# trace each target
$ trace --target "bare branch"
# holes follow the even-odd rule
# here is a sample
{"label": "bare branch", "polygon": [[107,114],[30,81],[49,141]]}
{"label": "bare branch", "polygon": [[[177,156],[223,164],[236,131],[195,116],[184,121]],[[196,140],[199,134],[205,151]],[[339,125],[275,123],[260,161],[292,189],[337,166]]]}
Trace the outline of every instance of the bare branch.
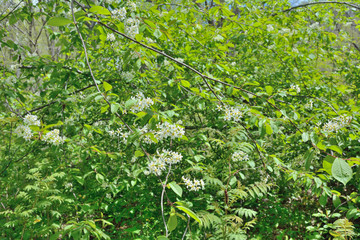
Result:
{"label": "bare branch", "polygon": [[[317,2],[313,2],[307,3],[292,7],[288,9],[281,11],[284,12],[288,12],[296,9],[299,8],[305,7],[313,5],[326,4],[333,4],[346,5],[350,7],[355,8],[359,10],[360,10],[360,6],[358,6],[354,4],[346,2],[330,1],[321,1]],[[275,13],[274,15],[276,15]]]}
{"label": "bare branch", "polygon": [[22,0],[7,14],[7,15],[3,17],[0,21],[1,22],[5,19],[16,10],[16,8],[24,1]]}

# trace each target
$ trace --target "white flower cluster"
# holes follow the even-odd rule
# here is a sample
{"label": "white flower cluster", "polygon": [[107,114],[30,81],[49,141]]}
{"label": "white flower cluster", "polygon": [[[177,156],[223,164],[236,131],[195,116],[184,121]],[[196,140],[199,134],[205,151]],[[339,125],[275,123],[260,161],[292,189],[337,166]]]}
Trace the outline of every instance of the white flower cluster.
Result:
{"label": "white flower cluster", "polygon": [[[169,122],[161,123],[157,124],[155,130],[150,130],[147,124],[143,127],[138,129],[141,134],[141,135],[145,135],[144,138],[143,139],[144,143],[151,144],[155,143],[155,141],[148,135],[145,134],[150,133],[152,133],[154,137],[155,138],[159,141],[163,141],[165,139],[169,137],[172,139],[178,138],[182,138],[184,136],[185,132],[184,127],[180,126],[181,122],[182,121],[179,121],[175,124],[170,124]],[[116,130],[109,130],[108,132],[111,137],[119,137],[122,143],[126,144],[127,142],[127,138],[130,136],[130,132],[126,131],[121,127]]]}
{"label": "white flower cluster", "polygon": [[115,17],[118,17],[120,21],[121,21],[125,20],[127,12],[125,7],[122,8],[113,10],[112,13]]}
{"label": "white flower cluster", "polygon": [[12,75],[8,77],[9,78],[4,79],[4,83],[9,85],[12,86],[15,82],[16,84],[17,80],[15,76]]}
{"label": "white flower cluster", "polygon": [[236,162],[239,161],[245,161],[249,160],[249,158],[248,154],[244,153],[246,152],[240,151],[236,151],[238,152],[233,153],[232,158],[232,160]]}
{"label": "white flower cluster", "polygon": [[[146,126],[145,126],[141,129],[139,129],[142,134],[151,133],[153,134],[155,138],[159,141],[163,141],[165,139],[169,137],[172,139],[178,138],[182,138],[185,134],[184,127],[180,126],[181,122],[182,121],[179,121],[175,124],[170,124],[169,122],[159,123],[156,126],[157,130],[148,130],[147,124]],[[145,135],[143,141],[148,144],[152,144],[155,143],[150,137],[149,135]]]}
{"label": "white flower cluster", "polygon": [[291,89],[295,90],[298,94],[301,90],[299,86],[294,84],[291,84]]}
{"label": "white flower cluster", "polygon": [[132,18],[127,18],[125,21],[125,32],[129,37],[134,38],[135,38],[136,35],[139,34],[139,24],[140,24],[139,20]]}
{"label": "white flower cluster", "polygon": [[108,41],[112,42],[116,40],[115,35],[112,33],[111,33],[107,35],[107,41]]}
{"label": "white flower cluster", "polygon": [[132,18],[127,18],[127,15],[128,11],[131,12],[135,12],[137,7],[135,2],[128,2],[125,7],[118,9],[112,11],[113,16],[117,17],[120,21],[125,21],[124,26],[125,24],[125,33],[129,36],[133,38],[138,34],[139,34],[139,20]]}
{"label": "white flower cluster", "polygon": [[166,122],[159,124],[156,125],[158,129],[159,130],[155,133],[155,137],[159,140],[161,141],[169,137],[172,139],[178,138],[182,138],[185,133],[184,127],[177,125],[182,123],[181,122],[180,120],[177,124],[171,124],[168,122]]}
{"label": "white flower cluster", "polygon": [[70,182],[69,182],[65,184],[65,187],[66,189],[74,187],[72,186],[74,185]]}
{"label": "white flower cluster", "polygon": [[280,30],[279,33],[281,34],[290,33],[291,31],[291,30],[287,28],[284,28]]}
{"label": "white flower cluster", "polygon": [[[240,110],[239,108],[235,107],[229,107],[231,108],[226,107],[225,110],[225,115],[224,120],[227,121],[232,121],[230,120],[237,121],[241,121],[239,120],[243,117],[243,113]],[[217,109],[219,110],[219,105]],[[220,108],[221,110],[223,109],[221,108]]]}
{"label": "white flower cluster", "polygon": [[323,130],[329,132],[335,132],[349,124],[349,123],[351,120],[351,116],[346,116],[342,115],[342,116],[336,118],[328,122],[323,126]]}
{"label": "white flower cluster", "polygon": [[156,42],[152,39],[147,37],[145,39],[147,43],[152,44],[150,43],[154,43]]}
{"label": "white flower cluster", "polygon": [[[35,115],[27,114],[24,119],[24,124],[26,125],[20,125],[16,128],[14,132],[21,137],[22,137],[26,140],[30,140],[31,138],[34,134],[30,127],[28,126],[39,126],[41,125],[40,121],[36,115]],[[43,141],[57,145],[64,142],[65,141],[65,137],[60,137],[59,135],[59,131],[60,130],[56,129],[47,133],[43,136],[41,138]]]}
{"label": "white flower cluster", "polygon": [[65,141],[65,137],[63,137],[59,136],[60,131],[57,129],[55,129],[45,134],[42,138],[42,140],[52,144],[57,145],[61,144]]}
{"label": "white flower cluster", "polygon": [[179,62],[184,63],[184,59],[180,58],[175,58],[175,60]]}
{"label": "white flower cluster", "polygon": [[198,180],[194,179],[193,181],[183,176],[182,175],[182,180],[183,180],[187,188],[191,191],[197,191],[201,188],[203,191],[205,188],[205,184],[203,180]]}
{"label": "white flower cluster", "polygon": [[136,3],[129,1],[127,4],[128,9],[132,12],[135,12],[137,7],[136,4]]}
{"label": "white flower cluster", "polygon": [[150,98],[144,98],[146,97],[142,94],[144,93],[139,93],[134,96],[130,98],[137,101],[136,102],[133,106],[132,106],[130,110],[133,112],[140,112],[154,104],[154,101]]}
{"label": "white flower cluster", "polygon": [[156,174],[154,175],[160,176],[162,172],[162,171],[166,169],[166,165],[170,165],[178,163],[181,161],[183,156],[179,153],[176,152],[163,149],[161,154],[158,153],[158,157],[153,159],[148,165],[148,168],[150,172]]}
{"label": "white flower cluster", "polygon": [[35,115],[27,114],[24,119],[24,124],[26,125],[20,125],[16,128],[14,132],[19,136],[24,138],[26,140],[30,140],[33,135],[33,133],[30,127],[31,125],[40,126],[40,120],[37,119],[39,118]]}
{"label": "white flower cluster", "polygon": [[121,141],[121,142],[125,144],[127,143],[127,139],[130,135],[130,132],[124,132],[122,127],[118,128],[118,129],[114,131],[115,130],[109,130],[108,132],[111,137],[118,136]]}
{"label": "white flower cluster", "polygon": [[19,125],[15,130],[14,132],[20,137],[22,137],[26,140],[30,140],[33,135],[33,133],[29,126],[23,125]]}
{"label": "white flower cluster", "polygon": [[131,72],[122,72],[121,74],[122,78],[123,78],[127,81],[129,81],[133,79],[135,74],[134,75],[134,71],[129,71]]}
{"label": "white flower cluster", "polygon": [[37,119],[39,118],[35,115],[27,114],[29,115],[26,115],[24,119],[24,123],[27,125],[31,125],[40,126],[40,120]]}
{"label": "white flower cluster", "polygon": [[316,22],[314,23],[308,27],[311,29],[319,29],[320,25],[319,22]]}
{"label": "white flower cluster", "polygon": [[313,107],[313,101],[314,100],[310,99],[309,102],[304,105],[304,107],[311,110]]}
{"label": "white flower cluster", "polygon": [[223,41],[224,39],[225,38],[220,35],[218,35],[214,37],[214,40],[217,41]]}
{"label": "white flower cluster", "polygon": [[272,32],[274,29],[273,25],[270,24],[265,27],[267,27],[267,31],[270,32]]}

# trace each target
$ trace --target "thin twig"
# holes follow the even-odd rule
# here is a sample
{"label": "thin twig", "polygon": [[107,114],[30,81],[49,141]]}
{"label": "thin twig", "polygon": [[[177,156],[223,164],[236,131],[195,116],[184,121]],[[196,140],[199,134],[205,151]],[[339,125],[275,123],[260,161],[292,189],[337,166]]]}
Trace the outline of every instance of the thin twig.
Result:
{"label": "thin twig", "polygon": [[3,17],[0,21],[1,22],[5,19],[12,13],[13,13],[18,6],[24,1],[22,0],[7,14],[7,15]]}
{"label": "thin twig", "polygon": [[18,159],[14,161],[13,160],[13,158],[9,161],[6,167],[0,172],[0,176],[9,168],[12,162],[17,162],[21,161],[23,159],[35,150],[35,148],[33,148],[33,149]]}
{"label": "thin twig", "polygon": [[162,188],[161,199],[161,208],[162,218],[164,223],[166,235],[167,238],[168,236],[168,230],[165,218],[164,211],[164,195],[166,191],[166,186],[170,172],[171,172],[171,165],[170,163],[169,168],[168,173],[167,173],[165,181],[162,186],[163,190]]}
{"label": "thin twig", "polygon": [[[102,93],[99,87],[95,78],[89,61],[89,57],[88,57],[86,45],[81,33],[77,25],[77,24],[74,13],[74,0],[72,0],[71,3],[71,10],[74,24],[81,41],[83,48],[85,56],[86,63],[90,72],[91,77],[95,86],[97,90],[102,96],[105,102],[111,107],[111,104],[107,98],[104,93]],[[121,120],[128,130],[132,133],[134,132],[128,124],[124,121],[122,117],[119,113],[115,112],[114,114]],[[140,146],[140,147],[150,162],[150,160],[149,155],[141,145]]]}
{"label": "thin twig", "polygon": [[187,214],[186,214],[188,218],[187,225],[185,229],[184,233],[182,237],[182,240],[184,240],[187,232],[188,227],[189,229],[190,220],[190,216]]}
{"label": "thin twig", "polygon": [[357,9],[360,10],[360,6],[358,6],[354,4],[346,2],[330,1],[320,1],[318,2],[313,2],[307,3],[292,7],[288,9],[283,10],[282,12],[288,12],[298,8],[307,7],[307,6],[323,4],[335,4],[346,5]]}

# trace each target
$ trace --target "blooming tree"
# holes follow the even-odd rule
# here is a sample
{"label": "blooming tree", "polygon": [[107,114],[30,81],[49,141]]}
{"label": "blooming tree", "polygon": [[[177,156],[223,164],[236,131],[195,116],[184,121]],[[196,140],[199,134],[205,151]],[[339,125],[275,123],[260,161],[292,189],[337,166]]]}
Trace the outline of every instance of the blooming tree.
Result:
{"label": "blooming tree", "polygon": [[0,10],[0,41],[2,50],[1,113],[0,209],[0,237],[7,239],[243,239],[254,237],[261,239],[288,238],[327,239],[331,236],[340,239],[359,236],[359,162],[359,71],[357,17],[360,5],[347,2],[311,2],[293,6],[286,1],[191,1],[187,0],[131,1],[50,1],[5,1]]}

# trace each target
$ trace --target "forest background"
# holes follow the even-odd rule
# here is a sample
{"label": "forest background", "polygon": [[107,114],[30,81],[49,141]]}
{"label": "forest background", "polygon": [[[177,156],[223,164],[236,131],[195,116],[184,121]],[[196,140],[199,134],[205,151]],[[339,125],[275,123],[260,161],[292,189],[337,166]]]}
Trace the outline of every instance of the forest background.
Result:
{"label": "forest background", "polygon": [[358,26],[360,9],[360,1],[342,2],[331,1],[303,2],[243,0],[162,0],[133,1],[53,0],[23,1],[2,0],[0,10],[1,79],[0,84],[0,239],[322,239],[359,239],[360,143],[359,104],[360,88],[360,46]]}

